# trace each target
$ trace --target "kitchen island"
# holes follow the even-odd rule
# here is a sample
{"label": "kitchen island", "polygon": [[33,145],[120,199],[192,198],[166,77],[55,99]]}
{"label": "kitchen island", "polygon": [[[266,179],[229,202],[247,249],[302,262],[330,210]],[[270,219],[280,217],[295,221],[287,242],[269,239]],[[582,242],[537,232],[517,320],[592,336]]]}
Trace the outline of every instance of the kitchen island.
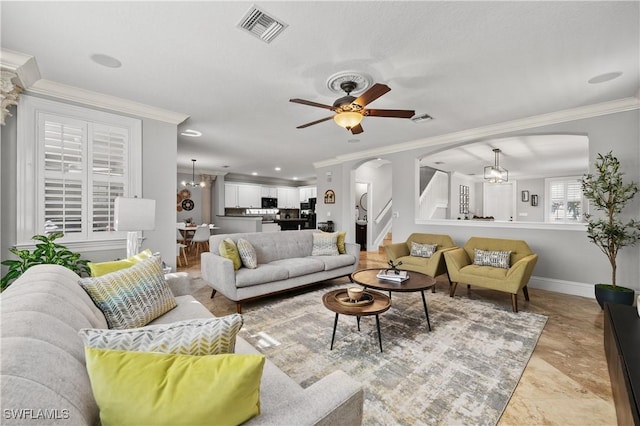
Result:
{"label": "kitchen island", "polygon": [[288,219],[275,219],[275,223],[279,224],[282,231],[291,230],[297,230],[304,229],[305,223],[309,220],[300,218]]}

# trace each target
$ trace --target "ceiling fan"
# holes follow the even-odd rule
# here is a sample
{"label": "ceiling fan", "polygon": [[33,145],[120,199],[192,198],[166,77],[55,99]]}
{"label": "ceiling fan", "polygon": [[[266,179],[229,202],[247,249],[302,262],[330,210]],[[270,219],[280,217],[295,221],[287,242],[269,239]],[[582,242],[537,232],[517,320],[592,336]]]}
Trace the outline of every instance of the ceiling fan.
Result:
{"label": "ceiling fan", "polygon": [[358,86],[355,82],[349,81],[345,81],[340,84],[340,88],[346,92],[346,96],[340,98],[335,101],[332,106],[318,103],[301,99],[290,99],[291,102],[327,109],[335,112],[337,114],[296,127],[299,129],[305,128],[332,119],[340,126],[345,128],[355,135],[364,132],[360,122],[364,116],[402,118],[410,118],[414,116],[415,110],[368,109],[364,109],[367,105],[377,99],[391,90],[387,85],[377,83],[372,86],[365,92],[357,98],[349,94]]}

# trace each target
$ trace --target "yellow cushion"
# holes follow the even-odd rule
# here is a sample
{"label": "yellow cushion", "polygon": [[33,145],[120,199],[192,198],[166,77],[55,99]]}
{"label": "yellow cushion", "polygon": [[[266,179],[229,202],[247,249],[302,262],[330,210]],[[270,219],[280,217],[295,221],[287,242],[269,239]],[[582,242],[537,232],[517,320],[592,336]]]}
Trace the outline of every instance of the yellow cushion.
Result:
{"label": "yellow cushion", "polygon": [[199,356],[111,350],[86,347],[85,352],[87,368],[94,396],[100,410],[100,419],[103,426],[120,425],[238,425],[260,414],[260,384],[265,357],[261,355],[240,355],[232,354]]}
{"label": "yellow cushion", "polygon": [[89,262],[88,264],[92,277],[96,277],[120,270],[128,268],[141,261],[149,258],[153,255],[151,249],[147,249],[129,258],[120,260],[96,263]]}
{"label": "yellow cushion", "polygon": [[346,235],[346,231],[339,231],[337,237],[337,242],[338,250],[340,254],[346,254],[345,239]]}
{"label": "yellow cushion", "polygon": [[219,247],[219,251],[222,257],[232,260],[234,266],[234,270],[238,270],[242,265],[242,261],[240,257],[239,252],[236,245],[234,241],[229,238],[227,238],[220,242]]}

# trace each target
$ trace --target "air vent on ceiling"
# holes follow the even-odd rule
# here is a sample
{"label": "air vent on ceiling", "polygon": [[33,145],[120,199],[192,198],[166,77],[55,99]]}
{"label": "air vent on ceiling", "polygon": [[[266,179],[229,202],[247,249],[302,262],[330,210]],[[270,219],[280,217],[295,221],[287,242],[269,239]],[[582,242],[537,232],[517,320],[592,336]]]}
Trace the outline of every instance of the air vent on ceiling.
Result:
{"label": "air vent on ceiling", "polygon": [[288,25],[267,14],[255,6],[253,6],[241,20],[238,26],[242,29],[257,37],[267,43],[269,43],[287,27]]}

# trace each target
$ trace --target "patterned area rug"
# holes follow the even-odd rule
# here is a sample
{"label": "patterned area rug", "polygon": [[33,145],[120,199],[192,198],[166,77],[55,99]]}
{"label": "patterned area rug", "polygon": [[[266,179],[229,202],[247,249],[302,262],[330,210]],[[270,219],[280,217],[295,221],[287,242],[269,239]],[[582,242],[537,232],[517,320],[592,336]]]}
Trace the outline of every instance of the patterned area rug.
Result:
{"label": "patterned area rug", "polygon": [[509,400],[533,351],[547,320],[546,316],[525,312],[513,313],[502,306],[463,297],[450,298],[446,292],[426,293],[432,330],[428,332],[420,293],[392,293],[392,309],[380,315],[383,353],[379,349],[374,317],[362,317],[360,333],[354,317],[340,315],[333,351],[329,350],[335,314],[324,307],[321,298],[325,292],[347,286],[340,285],[254,305],[243,313],[245,327],[239,333],[303,387],[307,387],[334,370],[341,369],[362,383],[365,390],[364,425],[453,425],[493,425],[497,423]]}

